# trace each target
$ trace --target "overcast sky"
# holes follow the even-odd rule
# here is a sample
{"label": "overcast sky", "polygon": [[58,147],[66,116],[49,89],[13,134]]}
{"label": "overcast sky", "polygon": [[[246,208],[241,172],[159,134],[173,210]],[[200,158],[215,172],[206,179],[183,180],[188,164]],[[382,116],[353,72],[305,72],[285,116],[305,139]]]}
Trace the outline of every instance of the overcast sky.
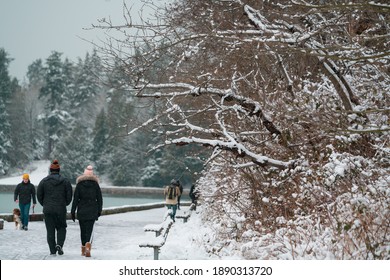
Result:
{"label": "overcast sky", "polygon": [[[123,0],[0,0],[0,48],[4,48],[10,57],[14,59],[11,63],[9,69],[10,75],[17,78],[22,82],[27,71],[27,67],[35,60],[40,58],[44,60],[55,50],[63,53],[63,58],[68,57],[71,61],[76,61],[77,57],[84,58],[85,54],[93,49],[93,45],[81,39],[82,38],[97,43],[105,38],[104,32],[100,30],[85,30],[85,28],[90,28],[92,24],[98,24],[98,19],[111,17],[113,23],[124,23],[123,16]],[[136,13],[141,8],[140,0],[125,0],[129,7],[132,6],[132,10]]]}

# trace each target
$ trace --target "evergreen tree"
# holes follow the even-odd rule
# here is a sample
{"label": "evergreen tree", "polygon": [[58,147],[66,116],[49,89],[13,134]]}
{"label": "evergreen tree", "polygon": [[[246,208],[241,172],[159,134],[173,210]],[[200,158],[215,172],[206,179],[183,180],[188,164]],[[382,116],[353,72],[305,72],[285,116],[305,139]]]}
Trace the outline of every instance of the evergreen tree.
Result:
{"label": "evergreen tree", "polygon": [[46,70],[43,64],[42,59],[38,59],[28,66],[27,76],[28,82],[28,86],[24,89],[25,93],[24,100],[25,98],[26,121],[28,132],[29,133],[28,138],[30,142],[30,146],[32,150],[31,155],[32,159],[40,159],[44,157],[45,151],[45,130],[44,123],[37,121],[39,113],[44,110],[44,104],[38,100],[40,93],[41,88],[43,87],[46,74]]}
{"label": "evergreen tree", "polygon": [[105,110],[103,108],[96,117],[94,129],[92,135],[93,135],[92,148],[92,159],[96,164],[96,171],[103,173],[108,164],[106,155],[104,153],[108,140],[109,131],[107,126]]}
{"label": "evergreen tree", "polygon": [[8,152],[12,148],[10,136],[10,124],[8,120],[8,115],[6,111],[5,103],[1,98],[0,101],[0,175],[5,175],[7,172],[10,166],[10,160]]}
{"label": "evergreen tree", "polygon": [[79,59],[75,72],[76,72],[75,79],[75,91],[72,97],[73,106],[77,108],[88,106],[89,110],[94,104],[93,99],[99,94],[101,90],[101,86],[98,78],[100,74],[100,70],[101,66],[100,61],[95,51],[93,55],[86,54],[84,61]]}
{"label": "evergreen tree", "polygon": [[9,115],[6,109],[6,107],[13,92],[13,87],[15,86],[15,82],[16,81],[12,82],[10,77],[8,71],[9,64],[11,60],[8,56],[4,49],[0,49],[0,175],[5,175],[9,169],[11,164],[11,160],[9,152],[12,148],[11,139],[11,128],[9,120]]}
{"label": "evergreen tree", "polygon": [[[120,89],[120,85],[124,79],[127,79],[119,69],[115,70],[108,77],[113,87],[107,94],[108,105],[107,114],[107,119],[108,135],[105,152],[105,157],[107,162],[106,167],[106,173],[114,185],[124,185],[137,184],[140,176],[140,168],[142,168],[142,163],[140,163],[140,159],[139,152],[140,148],[139,141],[126,137],[132,122],[135,118],[137,111],[131,99],[127,97],[126,91]],[[145,139],[142,139],[143,145],[145,145]]]}
{"label": "evergreen tree", "polygon": [[44,82],[44,78],[46,73],[46,71],[43,65],[42,59],[38,59],[31,63],[28,67],[27,74],[27,78],[29,82],[29,86],[32,87],[38,86],[37,87],[41,88]]}
{"label": "evergreen tree", "polygon": [[13,148],[10,152],[11,165],[20,167],[26,165],[29,161],[33,159],[33,150],[32,143],[30,137],[29,122],[27,116],[26,105],[26,92],[22,88],[18,87],[14,93],[7,108],[9,113],[11,129],[10,133],[12,141]]}
{"label": "evergreen tree", "polygon": [[64,96],[66,83],[65,82],[63,74],[64,69],[63,64],[61,60],[61,53],[53,51],[46,61],[46,70],[44,82],[45,84],[41,89],[39,98],[46,98],[46,109],[53,111],[59,108],[63,103]]}
{"label": "evergreen tree", "polygon": [[141,171],[142,172],[140,180],[142,185],[145,186],[161,187],[167,185],[173,179],[180,179],[181,184],[184,186],[193,184],[197,179],[203,168],[204,159],[207,158],[207,154],[199,148],[181,147],[181,149],[176,149],[173,147],[166,147],[163,149],[159,149],[149,156],[144,166]]}
{"label": "evergreen tree", "polygon": [[3,48],[0,48],[0,98],[1,98],[3,102],[7,102],[11,96],[13,92],[12,91],[12,81],[10,76],[9,75],[8,69],[9,65],[12,60],[12,59],[9,58],[7,53],[6,52]]}
{"label": "evergreen tree", "polygon": [[77,90],[76,88],[75,81],[76,77],[75,76],[75,67],[71,61],[67,58],[66,57],[62,65],[62,80],[64,85],[64,89],[62,97],[62,101],[61,108],[66,111],[74,117],[75,116],[74,111],[75,110],[74,105],[72,102],[72,98]]}
{"label": "evergreen tree", "polygon": [[106,143],[105,150],[106,163],[104,166],[104,168],[109,177],[113,182],[114,184],[127,185],[124,183],[128,177],[123,177],[127,174],[118,173],[118,168],[122,163],[123,159],[118,160],[118,156],[122,155],[123,157],[122,151],[123,153],[122,147],[125,143],[126,128],[124,126],[126,123],[126,101],[123,94],[118,91],[112,91],[109,95],[109,100],[107,117],[108,133],[109,136]]}
{"label": "evergreen tree", "polygon": [[39,98],[45,101],[44,113],[39,118],[44,121],[47,129],[47,156],[50,156],[56,142],[68,129],[66,129],[72,125],[72,117],[66,109],[68,103],[66,99],[67,83],[70,80],[66,78],[68,73],[68,65],[66,62],[65,67],[61,60],[61,53],[53,51],[46,61],[46,73],[44,81],[45,83],[41,89]]}
{"label": "evergreen tree", "polygon": [[63,137],[58,143],[53,151],[53,158],[57,158],[61,164],[61,171],[63,175],[69,179],[71,183],[75,183],[78,176],[82,174],[83,171],[88,164],[91,164],[89,151],[91,150],[89,139],[89,134],[80,122],[77,122],[75,127],[74,127],[69,135]]}

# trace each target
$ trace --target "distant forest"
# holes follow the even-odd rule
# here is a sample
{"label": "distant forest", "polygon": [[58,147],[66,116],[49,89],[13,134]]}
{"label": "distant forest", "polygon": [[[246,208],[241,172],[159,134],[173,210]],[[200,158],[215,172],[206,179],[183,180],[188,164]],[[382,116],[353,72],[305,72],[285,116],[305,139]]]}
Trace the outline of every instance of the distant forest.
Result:
{"label": "distant forest", "polygon": [[156,113],[160,108],[159,100],[145,102],[132,98],[126,89],[120,87],[130,79],[124,75],[119,68],[106,72],[97,51],[87,54],[75,63],[66,58],[64,54],[54,51],[48,58],[35,60],[27,69],[27,82],[21,84],[17,79],[10,76],[8,68],[12,60],[5,49],[0,49],[0,176],[6,176],[15,171],[22,170],[30,161],[44,159],[58,159],[61,165],[62,174],[74,182],[88,164],[93,164],[97,172],[106,183],[119,186],[133,185],[162,187],[173,178],[179,179],[186,187],[194,183],[203,167],[204,155],[195,147],[168,147],[156,149],[151,149],[160,139],[164,133],[164,127],[159,131],[147,128],[138,130],[136,134],[128,136],[128,132]]}

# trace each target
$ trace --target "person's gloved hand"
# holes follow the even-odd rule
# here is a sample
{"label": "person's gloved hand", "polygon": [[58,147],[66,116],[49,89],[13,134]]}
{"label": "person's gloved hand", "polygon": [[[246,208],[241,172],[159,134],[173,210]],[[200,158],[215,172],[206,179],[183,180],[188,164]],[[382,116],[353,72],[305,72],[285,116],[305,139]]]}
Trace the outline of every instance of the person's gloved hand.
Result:
{"label": "person's gloved hand", "polygon": [[74,223],[75,221],[75,217],[76,219],[75,214],[76,213],[71,213],[71,217],[73,221]]}

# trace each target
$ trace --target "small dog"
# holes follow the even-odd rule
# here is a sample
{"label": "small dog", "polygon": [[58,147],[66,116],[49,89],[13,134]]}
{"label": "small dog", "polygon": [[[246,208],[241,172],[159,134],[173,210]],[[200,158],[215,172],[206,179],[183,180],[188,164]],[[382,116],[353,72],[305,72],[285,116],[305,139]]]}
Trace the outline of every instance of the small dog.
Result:
{"label": "small dog", "polygon": [[19,229],[20,231],[22,224],[20,217],[21,214],[20,209],[16,208],[14,209],[13,210],[13,219],[15,223],[15,229]]}

